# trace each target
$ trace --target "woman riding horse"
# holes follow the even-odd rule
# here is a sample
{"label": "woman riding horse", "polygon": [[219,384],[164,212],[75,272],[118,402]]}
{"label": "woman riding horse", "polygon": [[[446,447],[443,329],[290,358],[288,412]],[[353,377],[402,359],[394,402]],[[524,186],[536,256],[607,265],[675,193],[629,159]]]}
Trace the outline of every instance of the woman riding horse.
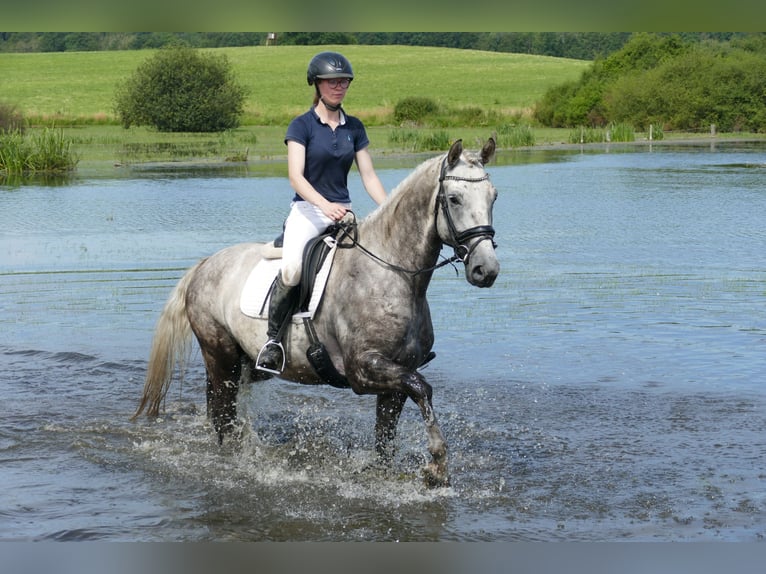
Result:
{"label": "woman riding horse", "polygon": [[303,250],[308,241],[322,233],[329,225],[342,219],[351,206],[347,178],[352,162],[356,162],[364,187],[378,205],[386,199],[386,192],[375,171],[368,149],[369,142],[364,126],[360,120],[343,112],[342,102],[354,77],[350,62],[341,53],[325,51],[315,55],[308,65],[307,84],[315,86],[314,104],[310,110],[294,119],[288,127],[285,139],[288,152],[288,172],[290,184],[296,192],[285,224],[281,271],[278,275],[271,296],[269,308],[268,340],[259,356],[257,368],[278,373],[284,360],[284,349],[281,343],[283,328],[293,311],[301,278]]}
{"label": "woman riding horse", "polygon": [[[428,450],[433,460],[423,469],[428,486],[449,485],[446,443],[432,406],[432,388],[418,368],[432,356],[434,335],[426,293],[434,271],[445,263],[440,261],[443,245],[451,246],[455,254],[448,260],[464,263],[466,281],[482,289],[492,286],[500,270],[495,251],[492,215],[497,193],[484,167],[496,150],[491,138],[478,154],[464,151],[460,139],[447,152],[424,162],[392,191],[387,200],[355,226],[356,231],[337,245],[321,303],[313,319],[313,337],[292,323],[285,331],[286,366],[279,378],[304,384],[329,384],[315,367],[307,353],[316,338],[325,345],[332,364],[355,394],[376,396],[375,449],[384,461],[390,460],[399,416],[408,398],[417,405],[425,423]],[[207,383],[207,410],[220,442],[236,426],[239,385],[274,376],[254,368],[254,362],[267,337],[267,320],[243,313],[239,301],[246,283],[269,252],[268,246],[257,242],[230,246],[192,266],[174,288],[157,323],[143,394],[135,416],[146,410],[148,416],[156,416],[167,393],[176,364],[183,366],[193,334],[196,338],[205,364]]]}

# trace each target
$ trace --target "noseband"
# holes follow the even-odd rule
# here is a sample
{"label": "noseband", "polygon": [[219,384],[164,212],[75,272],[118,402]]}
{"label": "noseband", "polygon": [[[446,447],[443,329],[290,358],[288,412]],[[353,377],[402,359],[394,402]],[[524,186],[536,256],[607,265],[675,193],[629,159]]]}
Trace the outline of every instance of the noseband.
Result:
{"label": "noseband", "polygon": [[[444,185],[444,180],[461,181],[475,183],[488,180],[489,176],[486,172],[482,177],[470,178],[448,175],[446,173],[448,166],[447,157],[442,163],[439,181],[439,187],[435,209],[437,216],[440,208],[448,227],[450,243],[454,250],[455,258],[465,264],[472,253],[481,242],[487,240],[492,242],[493,248],[498,247],[494,241],[495,230],[492,225],[480,225],[459,232],[456,228],[449,207]],[[467,244],[471,239],[477,239],[473,243]]]}

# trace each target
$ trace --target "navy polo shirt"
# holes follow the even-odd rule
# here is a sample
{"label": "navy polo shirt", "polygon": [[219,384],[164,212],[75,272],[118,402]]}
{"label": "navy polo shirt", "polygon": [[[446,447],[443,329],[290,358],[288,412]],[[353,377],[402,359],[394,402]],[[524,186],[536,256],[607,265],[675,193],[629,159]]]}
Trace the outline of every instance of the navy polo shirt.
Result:
{"label": "navy polo shirt", "polygon": [[[347,183],[347,177],[354,160],[356,152],[368,146],[369,142],[363,123],[357,118],[342,113],[341,119],[342,123],[333,131],[329,125],[323,123],[313,108],[292,120],[288,127],[285,138],[285,144],[289,140],[298,142],[306,147],[306,157],[304,175],[317,191],[329,201],[341,203],[350,203],[350,195]],[[296,193],[294,201],[304,200]]]}

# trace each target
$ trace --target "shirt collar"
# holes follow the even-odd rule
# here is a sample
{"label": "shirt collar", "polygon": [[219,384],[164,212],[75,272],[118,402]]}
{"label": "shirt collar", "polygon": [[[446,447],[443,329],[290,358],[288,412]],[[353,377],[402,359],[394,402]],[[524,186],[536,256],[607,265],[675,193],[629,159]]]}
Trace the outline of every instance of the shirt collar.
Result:
{"label": "shirt collar", "polygon": [[[340,120],[339,125],[345,125],[346,123],[346,117],[344,112],[342,108],[340,111]],[[316,106],[314,106],[311,111],[312,111],[315,117],[320,123],[324,124],[323,120],[322,119],[319,115],[316,110]]]}

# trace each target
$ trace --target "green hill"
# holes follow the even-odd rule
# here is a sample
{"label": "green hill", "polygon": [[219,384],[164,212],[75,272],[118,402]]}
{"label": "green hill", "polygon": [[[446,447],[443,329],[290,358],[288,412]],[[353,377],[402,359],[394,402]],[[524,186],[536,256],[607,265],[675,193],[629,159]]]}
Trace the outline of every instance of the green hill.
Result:
{"label": "green hill", "polygon": [[[504,116],[525,115],[549,87],[578,78],[591,63],[585,61],[540,56],[458,49],[403,46],[265,46],[211,49],[227,56],[237,77],[249,89],[243,125],[283,125],[311,104],[312,90],[305,81],[306,65],[315,52],[325,49],[336,49],[343,52],[353,64],[356,77],[346,99],[346,108],[372,126],[390,124],[394,105],[401,99],[414,96],[431,98],[448,109],[477,108]],[[115,86],[129,76],[153,52],[149,51],[105,51],[99,52],[0,53],[0,92],[2,101],[16,105],[33,124],[47,124],[55,120],[55,125],[117,123],[113,108]]]}

